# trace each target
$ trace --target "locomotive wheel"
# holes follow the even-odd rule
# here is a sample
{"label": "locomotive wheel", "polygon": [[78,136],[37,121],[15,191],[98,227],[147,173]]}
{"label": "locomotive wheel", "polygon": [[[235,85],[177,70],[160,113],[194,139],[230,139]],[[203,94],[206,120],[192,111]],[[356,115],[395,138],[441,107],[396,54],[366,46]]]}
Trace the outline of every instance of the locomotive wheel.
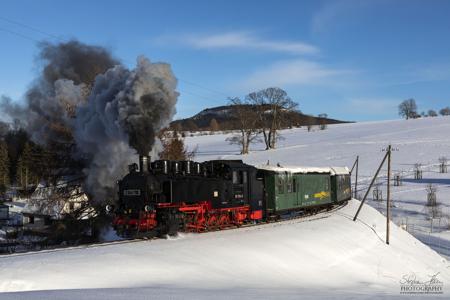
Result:
{"label": "locomotive wheel", "polygon": [[207,224],[207,229],[210,230],[216,230],[218,226],[218,220],[217,216],[213,215],[211,215],[208,217]]}
{"label": "locomotive wheel", "polygon": [[172,236],[176,236],[182,224],[182,215],[175,210],[167,210],[164,214],[163,219],[162,217],[163,222],[161,222],[161,226],[159,230],[158,236],[163,237],[167,235]]}
{"label": "locomotive wheel", "polygon": [[222,214],[220,217],[218,222],[220,229],[224,229],[229,226],[229,216],[225,214]]}

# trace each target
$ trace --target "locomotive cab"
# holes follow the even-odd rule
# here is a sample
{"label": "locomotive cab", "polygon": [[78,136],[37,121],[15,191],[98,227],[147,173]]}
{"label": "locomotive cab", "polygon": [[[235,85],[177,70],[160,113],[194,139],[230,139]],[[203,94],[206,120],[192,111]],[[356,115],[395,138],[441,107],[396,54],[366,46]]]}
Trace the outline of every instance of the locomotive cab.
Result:
{"label": "locomotive cab", "polygon": [[156,177],[148,168],[145,157],[140,157],[140,171],[137,170],[137,165],[133,164],[129,166],[129,172],[123,179],[118,182],[119,188],[119,204],[118,211],[126,214],[135,216],[142,210],[148,211],[154,208],[155,203],[159,203],[160,199],[161,189],[158,181]]}

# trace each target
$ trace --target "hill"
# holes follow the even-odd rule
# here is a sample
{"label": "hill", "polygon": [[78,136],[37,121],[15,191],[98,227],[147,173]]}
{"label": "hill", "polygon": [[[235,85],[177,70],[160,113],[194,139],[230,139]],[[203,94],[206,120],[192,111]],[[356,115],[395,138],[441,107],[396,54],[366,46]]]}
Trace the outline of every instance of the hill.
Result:
{"label": "hill", "polygon": [[[403,186],[391,187],[394,202],[390,245],[384,244],[386,220],[383,215],[385,203],[369,199],[356,223],[351,220],[359,204],[359,200],[353,200],[342,209],[303,219],[203,234],[184,234],[175,239],[145,241],[104,246],[93,246],[0,257],[0,290],[2,299],[40,298],[71,299],[75,298],[94,299],[150,298],[183,299],[227,299],[231,298],[264,299],[356,298],[375,299],[400,297],[402,283],[410,279],[428,283],[433,276],[443,285],[443,297],[448,296],[448,285],[450,281],[450,264],[442,255],[448,255],[450,236],[445,218],[435,220],[432,233],[425,205],[427,184],[432,183],[438,186],[437,198],[444,213],[449,213],[450,174],[436,171],[438,158],[443,155],[450,157],[450,117],[330,125],[328,129],[309,132],[301,127],[282,131],[284,138],[277,149],[265,151],[263,144],[256,144],[249,155],[241,156],[237,148],[224,142],[227,134],[187,137],[186,142],[190,147],[199,146],[198,160],[218,158],[241,159],[251,164],[272,163],[323,166],[351,166],[356,156],[360,155],[359,186],[360,194],[364,191],[384,153],[383,148],[390,143],[394,146],[393,163],[394,173],[403,170]],[[411,172],[418,161],[423,164],[423,180],[414,180]],[[382,169],[380,188],[384,190],[386,169]]]}
{"label": "hill", "polygon": [[[239,128],[235,117],[235,107],[229,105],[221,106],[205,109],[192,117],[173,121],[170,126],[174,129],[181,131],[209,130],[212,119],[215,119],[219,125],[220,130],[234,130]],[[311,125],[347,123],[348,122],[327,118],[322,118],[304,114],[298,111],[285,112],[284,124],[282,124],[283,128],[287,128]]]}
{"label": "hill", "polygon": [[[185,141],[189,148],[198,147],[197,160],[222,159],[242,159],[249,164],[276,164],[316,166],[347,166],[351,168],[357,156],[359,156],[359,171],[358,194],[361,199],[385,153],[383,149],[390,143],[395,150],[392,156],[392,176],[397,175],[401,177],[401,186],[395,186],[393,181],[391,191],[393,202],[392,216],[395,223],[404,227],[417,238],[450,259],[450,188],[450,173],[439,173],[439,157],[446,157],[450,160],[450,116],[406,120],[397,120],[330,125],[328,129],[309,132],[303,128],[297,128],[281,131],[283,138],[278,144],[277,149],[266,151],[262,142],[250,146],[250,155],[239,155],[239,147],[223,142],[230,135],[217,135],[193,137],[187,137]],[[381,170],[378,186],[382,200],[378,201],[373,200],[373,191],[368,194],[368,204],[385,214],[386,200],[386,184],[387,166]],[[436,194],[438,205],[434,220],[430,218],[432,209],[426,206],[427,198],[427,189],[431,183],[437,190]],[[415,164],[420,164],[423,175],[421,180],[414,180]]]}

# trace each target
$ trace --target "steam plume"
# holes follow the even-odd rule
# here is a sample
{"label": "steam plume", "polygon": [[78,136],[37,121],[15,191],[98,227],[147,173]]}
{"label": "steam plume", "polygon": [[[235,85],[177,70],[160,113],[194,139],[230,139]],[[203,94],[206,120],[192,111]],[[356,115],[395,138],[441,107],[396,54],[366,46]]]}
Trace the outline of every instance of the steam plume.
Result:
{"label": "steam plume", "polygon": [[86,172],[88,185],[97,196],[105,197],[105,193],[114,187],[116,179],[125,172],[125,166],[137,158],[132,154],[148,155],[154,145],[156,133],[169,123],[175,112],[175,106],[178,94],[175,90],[177,82],[170,69],[169,64],[153,63],[140,56],[136,69],[130,71],[122,66],[117,66],[109,70],[104,74],[97,76],[95,84],[87,103],[78,109],[75,127],[75,140],[80,151],[89,155],[92,162]]}

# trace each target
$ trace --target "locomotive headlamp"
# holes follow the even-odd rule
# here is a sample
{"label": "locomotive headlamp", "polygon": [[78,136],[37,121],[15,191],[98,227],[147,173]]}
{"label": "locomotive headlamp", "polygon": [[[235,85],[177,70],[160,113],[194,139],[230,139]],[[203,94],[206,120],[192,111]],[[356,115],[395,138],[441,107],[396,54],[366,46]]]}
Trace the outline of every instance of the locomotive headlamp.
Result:
{"label": "locomotive headlamp", "polygon": [[106,205],[105,209],[107,210],[105,211],[109,213],[113,211],[114,207],[111,205]]}
{"label": "locomotive headlamp", "polygon": [[151,206],[147,205],[144,207],[144,209],[147,213],[148,212],[152,210]]}

